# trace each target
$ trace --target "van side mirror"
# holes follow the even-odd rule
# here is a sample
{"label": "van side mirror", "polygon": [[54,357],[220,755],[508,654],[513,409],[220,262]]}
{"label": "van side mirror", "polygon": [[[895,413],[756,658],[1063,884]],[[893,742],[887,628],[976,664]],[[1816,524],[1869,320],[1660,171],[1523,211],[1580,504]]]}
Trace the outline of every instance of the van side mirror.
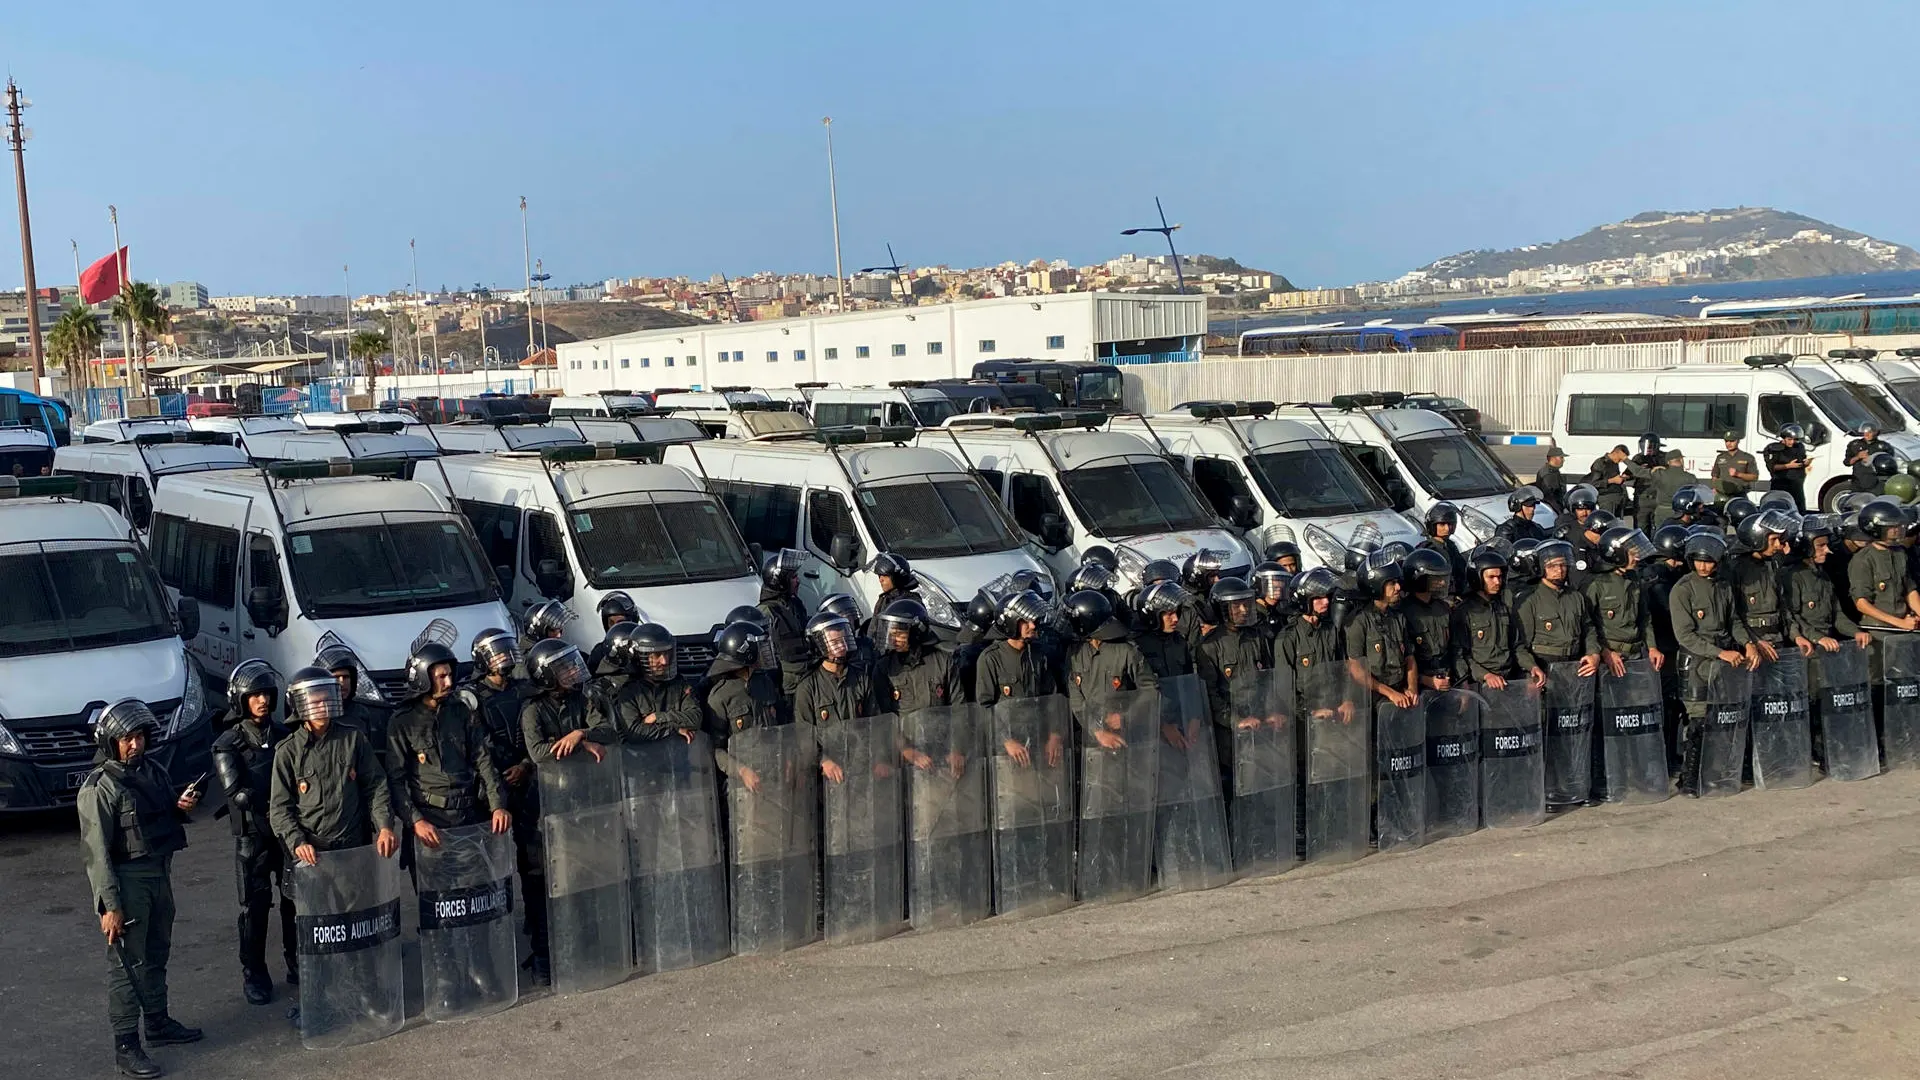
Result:
{"label": "van side mirror", "polygon": [[1808,442],[1815,447],[1823,445],[1830,441],[1831,437],[1830,431],[1823,423],[1815,421],[1808,427]]}
{"label": "van side mirror", "polygon": [[198,601],[190,596],[179,596],[176,606],[176,620],[182,639],[190,640],[200,634],[200,611]]}
{"label": "van side mirror", "polygon": [[150,526],[153,509],[152,497],[145,484],[136,482],[130,485],[127,499],[128,520],[137,528],[144,531]]}
{"label": "van side mirror", "polygon": [[248,590],[246,604],[249,616],[254,624],[268,631],[269,635],[276,634],[285,628],[288,614],[284,595],[278,590],[268,586],[254,586]]}
{"label": "van side mirror", "polygon": [[858,553],[858,539],[852,535],[845,533],[835,533],[829,545],[829,560],[837,568],[845,569],[855,565]]}
{"label": "van side mirror", "polygon": [[1235,495],[1232,499],[1229,514],[1229,522],[1239,529],[1250,529],[1259,525],[1262,517],[1260,509],[1250,495]]}
{"label": "van side mirror", "polygon": [[1072,528],[1061,515],[1054,513],[1041,514],[1039,536],[1042,546],[1055,550],[1063,549],[1071,544],[1073,536]]}
{"label": "van side mirror", "polygon": [[565,600],[570,598],[573,592],[570,576],[558,560],[547,559],[538,561],[535,573],[535,583],[540,593],[550,599]]}

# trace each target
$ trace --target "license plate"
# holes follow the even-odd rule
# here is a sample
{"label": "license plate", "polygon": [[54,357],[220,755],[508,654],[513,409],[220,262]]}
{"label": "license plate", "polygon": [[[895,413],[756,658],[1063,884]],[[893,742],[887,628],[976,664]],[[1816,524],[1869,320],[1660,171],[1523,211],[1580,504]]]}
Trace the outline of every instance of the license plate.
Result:
{"label": "license plate", "polygon": [[91,773],[91,769],[69,770],[66,780],[66,786],[68,790],[77,790]]}

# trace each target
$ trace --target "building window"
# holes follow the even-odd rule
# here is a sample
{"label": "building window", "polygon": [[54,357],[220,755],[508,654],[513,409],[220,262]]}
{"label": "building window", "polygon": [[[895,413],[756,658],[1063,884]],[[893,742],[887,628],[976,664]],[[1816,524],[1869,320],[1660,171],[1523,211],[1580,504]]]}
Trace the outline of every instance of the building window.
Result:
{"label": "building window", "polygon": [[891,356],[898,357],[904,357],[906,354],[906,346],[902,343],[896,343],[891,346],[890,351]]}
{"label": "building window", "polygon": [[1055,350],[1064,349],[1064,335],[1051,335],[1046,338],[1045,348],[1051,350]]}
{"label": "building window", "polygon": [[622,369],[628,369],[630,366],[630,358],[622,357],[619,362]]}
{"label": "building window", "polygon": [[581,367],[581,361],[575,360],[570,362],[570,367],[575,370],[579,370]]}
{"label": "building window", "polygon": [[765,355],[766,360],[770,362],[777,362],[778,358],[778,352],[775,350],[768,350]]}
{"label": "building window", "polygon": [[824,359],[829,360],[836,360],[838,357],[838,351],[837,347],[829,347],[824,350]]}
{"label": "building window", "polygon": [[927,355],[941,355],[943,352],[943,342],[928,342],[926,346]]}
{"label": "building window", "polygon": [[796,349],[794,352],[794,360],[798,362],[804,362],[807,358],[805,349]]}
{"label": "building window", "polygon": [[744,361],[744,351],[734,351],[732,355],[732,360],[737,363]]}
{"label": "building window", "polygon": [[664,358],[664,367],[671,367],[675,366],[675,358],[670,355],[665,357]]}
{"label": "building window", "polygon": [[981,353],[994,353],[996,348],[996,343],[994,339],[979,339],[977,351]]}
{"label": "building window", "polygon": [[688,367],[697,366],[697,356],[690,355],[685,358],[685,366]]}
{"label": "building window", "polygon": [[857,359],[865,359],[870,357],[870,347],[864,345],[856,347],[855,355]]}
{"label": "building window", "polygon": [[640,368],[650,368],[650,358],[644,357],[640,359]]}

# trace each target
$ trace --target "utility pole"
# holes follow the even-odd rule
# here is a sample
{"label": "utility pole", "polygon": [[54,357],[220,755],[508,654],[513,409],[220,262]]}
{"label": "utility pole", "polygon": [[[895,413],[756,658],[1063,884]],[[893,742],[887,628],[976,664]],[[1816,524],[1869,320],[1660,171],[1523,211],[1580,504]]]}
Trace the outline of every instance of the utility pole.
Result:
{"label": "utility pole", "polygon": [[546,351],[549,347],[545,302],[546,282],[552,277],[544,271],[543,260],[536,260],[536,280],[540,281],[541,293],[539,305],[541,329],[540,338],[542,351]]}
{"label": "utility pole", "polygon": [[8,119],[7,139],[14,158],[19,219],[32,369],[36,381],[35,391],[42,390],[38,381],[46,375],[31,233],[29,206],[24,163],[24,143],[30,134],[21,124],[22,110],[31,104],[23,99],[15,82],[9,77],[6,93],[6,104]]}
{"label": "utility pole", "polygon": [[832,117],[823,117],[823,124],[826,130],[827,152],[829,168],[830,195],[835,261],[837,306],[843,313],[846,309],[845,280],[842,267],[841,244],[837,205],[837,182],[831,134]]}
{"label": "utility pole", "polygon": [[422,352],[418,325],[420,306],[418,296],[418,274],[416,241],[410,238],[409,243],[412,274],[410,285],[410,321],[415,352],[415,369],[417,373],[422,365]]}
{"label": "utility pole", "polygon": [[343,351],[346,358],[342,368],[343,386],[342,390],[343,394],[350,392],[352,355],[351,349],[353,330],[353,298],[350,281],[350,264],[343,264],[343,280],[346,296],[346,325],[344,334],[345,344]]}
{"label": "utility pole", "polygon": [[535,353],[535,340],[533,322],[533,277],[527,219],[527,200],[523,194],[519,199],[523,230],[523,258],[525,266],[528,354],[530,359]]}
{"label": "utility pole", "polygon": [[[114,253],[119,267],[120,290],[124,296],[130,282],[128,275],[130,258],[124,251],[119,232],[116,205],[109,204],[109,209],[113,232]],[[138,396],[134,381],[134,336],[135,327],[130,303],[125,305],[128,314],[125,343],[123,350],[126,367],[125,375],[127,391],[130,396]]]}

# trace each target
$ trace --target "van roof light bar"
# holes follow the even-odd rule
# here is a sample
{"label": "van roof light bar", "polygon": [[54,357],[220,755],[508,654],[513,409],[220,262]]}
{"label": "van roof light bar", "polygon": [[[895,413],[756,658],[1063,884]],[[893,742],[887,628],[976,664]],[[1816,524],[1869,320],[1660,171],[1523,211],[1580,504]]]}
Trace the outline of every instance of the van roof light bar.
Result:
{"label": "van roof light bar", "polygon": [[131,442],[137,446],[147,446],[177,444],[219,445],[232,445],[232,438],[224,432],[175,430],[170,432],[150,432],[135,435]]}
{"label": "van roof light bar", "polygon": [[540,458],[545,462],[559,464],[592,461],[619,460],[626,461],[656,459],[659,455],[658,445],[641,442],[613,442],[603,441],[587,445],[564,445],[544,447],[540,451]]}
{"label": "van roof light bar", "polygon": [[77,494],[80,477],[71,475],[24,477],[0,476],[0,500],[33,497],[73,497]]}
{"label": "van roof light bar", "polygon": [[1793,358],[1792,354],[1786,353],[1772,353],[1745,356],[1743,363],[1752,368],[1759,369],[1774,367],[1784,367],[1789,365]]}
{"label": "van roof light bar", "polygon": [[1827,354],[1828,358],[1838,360],[1859,360],[1864,361],[1871,360],[1878,355],[1878,350],[1869,348],[1856,347],[1830,349]]}
{"label": "van roof light bar", "polygon": [[1058,430],[1062,425],[1062,419],[1057,415],[1036,413],[1027,415],[1016,416],[1011,424],[1016,430],[1030,434],[1038,432]]}
{"label": "van roof light bar", "polygon": [[336,457],[324,460],[308,460],[277,462],[263,466],[262,472],[270,479],[285,482],[296,480],[333,478],[356,476],[374,476],[398,479],[403,476],[408,463],[405,459],[383,458],[365,458],[357,459]]}

